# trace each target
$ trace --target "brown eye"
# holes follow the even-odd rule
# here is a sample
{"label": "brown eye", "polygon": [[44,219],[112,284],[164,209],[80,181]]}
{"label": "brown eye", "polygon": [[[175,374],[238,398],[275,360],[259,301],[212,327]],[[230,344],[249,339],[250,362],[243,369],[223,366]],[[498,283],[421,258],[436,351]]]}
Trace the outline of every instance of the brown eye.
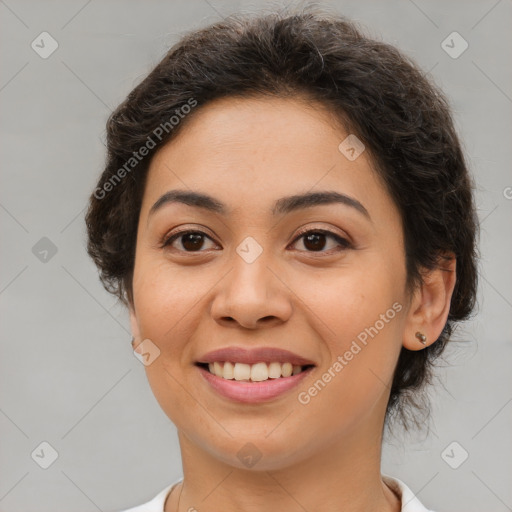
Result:
{"label": "brown eye", "polygon": [[162,246],[163,247],[171,246],[178,239],[181,243],[181,247],[177,247],[177,249],[187,252],[204,252],[200,250],[204,247],[205,239],[212,240],[206,234],[200,231],[194,231],[191,230],[187,231],[182,231],[174,234],[170,237],[166,239]]}
{"label": "brown eye", "polygon": [[[294,240],[295,243],[302,239],[305,248],[305,252],[327,253],[340,251],[351,247],[350,242],[336,234],[326,230],[317,229],[304,232]],[[214,242],[205,232],[194,230],[188,230],[175,233],[166,239],[162,244],[162,248],[171,246],[175,249],[182,252],[205,252],[204,247],[206,241]],[[324,250],[329,244],[329,240],[331,240],[331,246]],[[176,240],[181,243],[177,246],[175,244]]]}
{"label": "brown eye", "polygon": [[309,250],[318,251],[316,250],[321,250],[325,247],[326,243],[326,235],[323,233],[309,233],[303,236],[304,240],[304,246]]}
{"label": "brown eye", "polygon": [[327,251],[322,251],[328,244],[328,238],[335,241],[334,248],[336,248],[336,244],[342,247],[337,250],[342,250],[350,247],[350,243],[345,239],[336,234],[326,230],[315,229],[304,232],[298,237],[296,238],[295,242],[302,239],[307,252],[329,252],[333,247],[328,247]]}

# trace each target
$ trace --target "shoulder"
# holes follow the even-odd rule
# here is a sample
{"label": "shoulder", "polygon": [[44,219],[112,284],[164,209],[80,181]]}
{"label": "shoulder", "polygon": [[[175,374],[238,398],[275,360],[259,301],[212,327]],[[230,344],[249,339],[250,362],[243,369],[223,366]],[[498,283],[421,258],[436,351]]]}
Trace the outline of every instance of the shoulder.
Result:
{"label": "shoulder", "polygon": [[382,475],[383,481],[400,497],[402,505],[401,512],[434,512],[423,505],[412,491],[408,487],[405,483],[398,479],[386,475]]}
{"label": "shoulder", "polygon": [[179,480],[166,487],[157,494],[154,498],[147,502],[129,509],[123,510],[119,512],[164,512],[165,501],[175,485],[176,485],[182,480]]}
{"label": "shoulder", "polygon": [[[400,496],[402,505],[401,512],[435,512],[424,507],[414,493],[409,489],[405,483],[398,479],[386,475],[382,475],[383,479],[388,486]],[[159,492],[153,499],[148,502],[129,509],[123,510],[119,512],[164,512],[164,508],[165,502],[173,487],[178,484],[181,480],[176,481]]]}

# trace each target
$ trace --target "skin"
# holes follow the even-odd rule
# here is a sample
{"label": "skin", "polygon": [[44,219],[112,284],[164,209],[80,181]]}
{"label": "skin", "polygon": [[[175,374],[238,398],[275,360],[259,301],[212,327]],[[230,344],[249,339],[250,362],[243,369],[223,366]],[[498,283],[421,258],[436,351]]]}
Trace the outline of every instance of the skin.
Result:
{"label": "skin", "polygon": [[[375,170],[367,151],[351,162],[337,148],[347,135],[327,111],[309,101],[269,98],[214,100],[192,114],[177,137],[160,149],[151,162],[140,214],[130,313],[135,348],[141,340],[150,339],[161,353],[146,369],[148,381],[159,404],[178,429],[185,483],[176,487],[165,503],[165,511],[267,511],[400,511],[400,501],[384,483],[380,473],[382,431],[392,375],[402,346],[414,351],[425,348],[414,335],[421,330],[430,342],[438,337],[446,321],[455,280],[455,258],[443,269],[425,273],[423,285],[413,290],[407,289],[403,234],[400,214]],[[208,351],[234,345],[250,347],[270,346],[287,349],[315,362],[316,368],[297,388],[266,404],[240,404],[219,396],[202,377],[194,363]],[[306,406],[298,401],[298,393],[308,390],[363,331],[371,326],[397,302],[403,307]],[[271,207],[280,197],[314,191],[338,191],[364,204],[370,218],[350,206],[339,204],[321,205],[273,217]],[[204,192],[224,203],[230,212],[225,216],[179,203],[168,203],[149,216],[150,207],[165,193],[175,189]],[[298,235],[298,229],[325,229],[350,241],[348,248],[328,236],[318,251]],[[201,248],[187,251],[180,236],[165,248],[160,242],[171,234],[189,228],[206,233]],[[235,250],[250,235],[264,249],[261,255],[249,265]],[[250,469],[236,455],[248,443],[254,444],[262,458]]]}

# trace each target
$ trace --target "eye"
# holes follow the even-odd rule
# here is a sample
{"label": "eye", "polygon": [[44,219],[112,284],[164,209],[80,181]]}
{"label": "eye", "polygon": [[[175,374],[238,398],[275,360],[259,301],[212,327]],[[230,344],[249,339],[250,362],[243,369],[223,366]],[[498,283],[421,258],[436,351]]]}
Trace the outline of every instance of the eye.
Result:
{"label": "eye", "polygon": [[323,251],[327,244],[326,239],[330,239],[337,243],[340,248],[336,252],[350,248],[351,246],[350,242],[344,238],[330,231],[321,229],[310,229],[299,234],[299,235],[294,241],[294,243],[302,239],[305,248],[306,246],[307,252],[331,252],[332,247],[325,251]]}
{"label": "eye", "polygon": [[205,238],[213,242],[209,236],[205,233],[201,231],[193,230],[184,230],[176,233],[165,239],[161,246],[164,248],[170,246],[179,238],[181,244],[181,248],[178,247],[178,250],[189,252],[205,252],[200,250],[203,247]]}
{"label": "eye", "polygon": [[[332,251],[332,247],[324,250],[327,244],[326,240],[330,239],[335,242],[334,248],[339,247],[338,252],[351,247],[350,242],[344,238],[328,230],[320,229],[310,229],[301,233],[294,241],[292,245],[302,239],[307,252],[317,252],[326,253]],[[185,230],[173,234],[164,240],[160,247],[164,248],[173,245],[175,241],[179,240],[181,247],[173,247],[181,252],[203,252],[205,239],[210,240],[213,244],[213,240],[205,233],[197,230]]]}

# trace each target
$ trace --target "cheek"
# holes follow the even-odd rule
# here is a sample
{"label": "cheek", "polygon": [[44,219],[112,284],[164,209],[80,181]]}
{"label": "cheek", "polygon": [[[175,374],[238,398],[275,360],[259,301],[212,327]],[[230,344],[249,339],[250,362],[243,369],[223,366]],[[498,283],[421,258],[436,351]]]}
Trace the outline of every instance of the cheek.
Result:
{"label": "cheek", "polygon": [[180,268],[176,265],[171,265],[168,261],[143,255],[138,260],[135,267],[133,283],[134,301],[141,337],[149,339],[156,344],[161,353],[150,365],[145,367],[147,378],[156,399],[169,418],[179,427],[184,427],[187,422],[187,418],[204,413],[190,393],[190,387],[187,380],[189,376],[187,369],[195,371],[190,365],[192,358],[190,340],[195,337],[205,313],[204,299],[207,291],[218,281],[218,277],[191,267]]}
{"label": "cheek", "polygon": [[170,279],[164,266],[157,264],[151,266],[135,268],[133,285],[135,309],[142,339],[150,339],[158,348],[159,354],[150,365],[145,366],[146,375],[154,396],[162,409],[173,423],[181,428],[183,420],[183,411],[192,411],[194,404],[189,401],[189,394],[183,391],[183,382],[181,366],[186,349],[186,340],[189,339],[192,327],[190,322],[192,318],[191,309],[195,302],[192,288],[184,285],[180,279]]}
{"label": "cheek", "polygon": [[400,352],[405,308],[402,284],[403,276],[396,267],[392,273],[385,263],[371,267],[357,269],[353,267],[316,279],[314,283],[310,283],[311,288],[303,288],[304,301],[315,315],[311,317],[314,324],[313,329],[322,336],[329,353],[329,360],[323,361],[322,372],[314,382],[310,381],[302,390],[305,394],[299,402],[311,410],[307,416],[320,419],[318,428],[324,428],[326,415],[334,422],[354,421],[372,409],[375,403],[388,394],[389,384]]}
{"label": "cheek", "polygon": [[385,260],[378,261],[374,261],[335,270],[307,280],[301,279],[301,297],[306,305],[315,313],[318,320],[316,331],[320,325],[324,340],[329,340],[329,347],[334,357],[346,349],[346,344],[360,336],[362,340],[369,329],[377,336],[374,330],[375,324],[379,335],[387,339],[392,333],[396,334],[400,330],[401,320],[400,310],[404,311],[404,296],[405,270],[395,265],[392,269]]}
{"label": "cheek", "polygon": [[135,308],[142,336],[150,339],[157,343],[162,351],[174,351],[178,349],[180,340],[184,340],[184,330],[192,327],[190,322],[194,317],[194,308],[198,308],[198,303],[207,286],[204,282],[200,283],[194,277],[194,273],[186,269],[180,269],[164,261],[148,261],[140,260],[135,268],[133,285]]}

